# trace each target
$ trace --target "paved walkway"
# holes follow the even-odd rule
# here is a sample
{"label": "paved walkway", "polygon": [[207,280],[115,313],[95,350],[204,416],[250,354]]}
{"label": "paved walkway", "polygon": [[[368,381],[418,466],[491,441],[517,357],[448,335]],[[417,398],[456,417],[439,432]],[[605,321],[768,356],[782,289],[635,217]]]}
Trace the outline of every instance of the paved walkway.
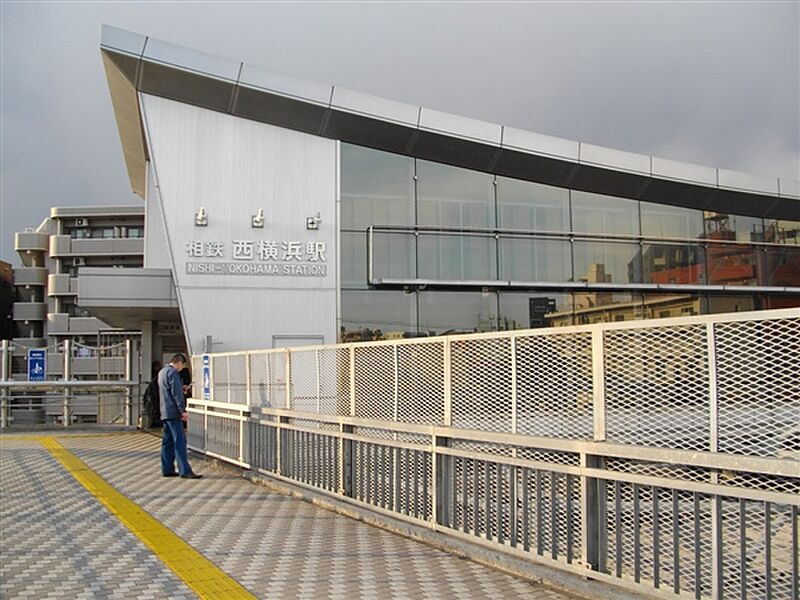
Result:
{"label": "paved walkway", "polygon": [[[47,447],[33,436],[0,435],[0,598],[196,598],[191,582],[206,577],[207,568],[196,565],[197,574],[183,578],[164,563],[184,556],[176,544],[186,543],[220,569],[233,584],[260,598],[491,598],[539,600],[569,600],[568,596],[477,564],[253,484],[224,469],[216,469],[196,461],[197,470],[206,474],[200,481],[158,476],[159,439],[143,433],[87,436],[59,435]],[[200,593],[202,597],[231,597],[221,591]],[[153,522],[133,533],[146,518]]]}

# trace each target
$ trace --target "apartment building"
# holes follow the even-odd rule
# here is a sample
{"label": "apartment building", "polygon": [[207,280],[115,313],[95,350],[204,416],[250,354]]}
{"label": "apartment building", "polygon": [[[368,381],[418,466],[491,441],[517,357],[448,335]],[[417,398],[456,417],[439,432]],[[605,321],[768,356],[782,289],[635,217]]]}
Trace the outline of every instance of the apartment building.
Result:
{"label": "apartment building", "polygon": [[74,376],[88,378],[120,377],[123,360],[116,358],[113,352],[97,352],[92,348],[114,346],[131,337],[137,337],[139,332],[116,328],[90,314],[77,303],[78,273],[85,267],[135,268],[143,265],[144,207],[128,206],[52,207],[48,217],[37,227],[15,234],[15,249],[20,256],[21,266],[14,268],[13,278],[16,294],[12,317],[15,332],[13,337],[14,353],[13,371],[18,375],[25,372],[26,353],[29,348],[48,348],[48,376],[56,379],[63,375],[63,341],[70,340],[72,348]]}

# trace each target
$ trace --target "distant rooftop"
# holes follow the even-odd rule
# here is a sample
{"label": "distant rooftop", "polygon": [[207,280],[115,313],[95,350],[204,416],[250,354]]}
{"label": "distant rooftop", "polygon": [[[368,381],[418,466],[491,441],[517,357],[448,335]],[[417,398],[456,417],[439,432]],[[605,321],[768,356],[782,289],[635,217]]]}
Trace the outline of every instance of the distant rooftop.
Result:
{"label": "distant rooftop", "polygon": [[50,214],[51,218],[91,217],[141,216],[144,214],[144,205],[118,205],[114,206],[100,205],[93,205],[91,206],[83,206],[51,207]]}
{"label": "distant rooftop", "polygon": [[540,134],[385,99],[333,85],[309,82],[273,73],[251,65],[180,47],[146,36],[103,25],[101,50],[132,188],[140,197],[144,195],[147,154],[137,92],[150,94],[249,119],[364,146],[491,173],[563,187],[685,207],[761,217],[800,220],[800,180],[762,176],[663,159]]}

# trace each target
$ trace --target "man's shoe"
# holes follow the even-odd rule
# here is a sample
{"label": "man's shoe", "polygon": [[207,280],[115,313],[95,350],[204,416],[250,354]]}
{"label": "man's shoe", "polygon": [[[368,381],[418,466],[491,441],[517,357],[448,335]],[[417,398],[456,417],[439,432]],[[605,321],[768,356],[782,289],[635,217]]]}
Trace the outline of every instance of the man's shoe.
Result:
{"label": "man's shoe", "polygon": [[195,473],[191,473],[187,475],[180,475],[181,478],[192,479],[198,479],[203,477],[203,475],[201,474]]}
{"label": "man's shoe", "polygon": [[180,474],[173,472],[175,473],[170,473],[162,474],[163,477],[176,477]]}

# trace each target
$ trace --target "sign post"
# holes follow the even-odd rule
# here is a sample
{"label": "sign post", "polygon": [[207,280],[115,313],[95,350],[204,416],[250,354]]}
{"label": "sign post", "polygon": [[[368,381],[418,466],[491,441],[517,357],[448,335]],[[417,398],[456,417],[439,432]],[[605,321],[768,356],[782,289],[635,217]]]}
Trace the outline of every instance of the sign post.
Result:
{"label": "sign post", "polygon": [[42,382],[46,380],[46,349],[28,349],[28,382]]}

